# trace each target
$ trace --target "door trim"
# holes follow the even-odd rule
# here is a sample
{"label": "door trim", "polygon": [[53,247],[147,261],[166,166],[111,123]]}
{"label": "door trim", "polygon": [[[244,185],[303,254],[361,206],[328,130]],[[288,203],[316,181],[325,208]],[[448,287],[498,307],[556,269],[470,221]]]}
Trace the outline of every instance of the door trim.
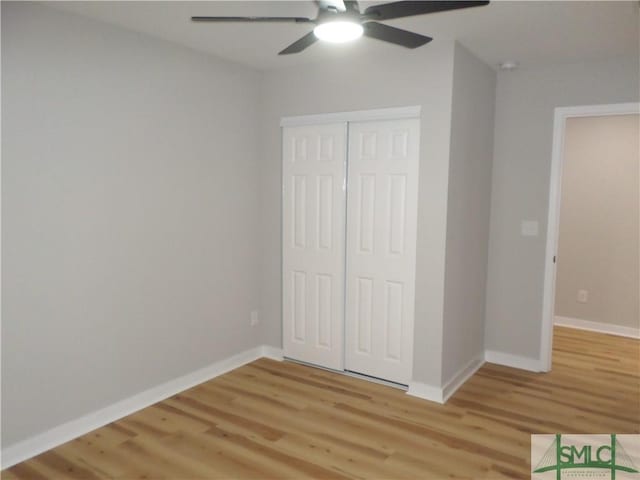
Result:
{"label": "door trim", "polygon": [[378,109],[341,112],[283,117],[280,122],[280,127],[302,126],[317,125],[331,123],[372,121],[381,120],[393,120],[400,119],[419,118],[421,114],[421,106],[405,106],[403,107],[398,107]]}
{"label": "door trim", "polygon": [[552,366],[552,348],[555,298],[556,265],[553,260],[557,252],[558,241],[562,175],[566,120],[569,118],[636,114],[640,113],[640,102],[626,103],[564,107],[555,108],[552,147],[551,171],[550,180],[546,240],[545,261],[540,348],[540,366],[542,371],[550,371]]}

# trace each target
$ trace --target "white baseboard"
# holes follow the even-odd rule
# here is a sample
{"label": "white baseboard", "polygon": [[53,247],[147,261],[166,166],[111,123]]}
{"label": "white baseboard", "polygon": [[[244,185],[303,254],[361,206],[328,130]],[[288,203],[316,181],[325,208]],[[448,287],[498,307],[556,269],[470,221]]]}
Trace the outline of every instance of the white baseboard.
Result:
{"label": "white baseboard", "polygon": [[605,323],[596,322],[569,317],[555,316],[554,321],[554,325],[585,330],[613,335],[640,339],[640,329],[629,327]]}
{"label": "white baseboard", "polygon": [[443,387],[439,387],[420,382],[411,382],[406,394],[423,399],[443,404],[485,363],[484,354],[473,359],[455,374],[451,379],[447,381]]}
{"label": "white baseboard", "polygon": [[466,381],[474,375],[478,369],[480,369],[485,362],[484,354],[481,355],[473,359],[464,367],[457,372],[450,380],[446,382],[443,388],[443,403],[445,403]]}
{"label": "white baseboard", "polygon": [[261,348],[262,357],[268,358],[279,361],[282,361],[284,357],[283,354],[283,349],[270,346],[264,344]]}
{"label": "white baseboard", "polygon": [[408,389],[406,393],[411,396],[443,404],[444,400],[443,389],[440,387],[433,386],[425,383],[413,381],[409,383]]}
{"label": "white baseboard", "polygon": [[105,425],[115,421],[197,385],[235,369],[262,357],[266,357],[278,360],[282,360],[282,352],[276,348],[267,346],[260,346],[232,356],[181,377],[174,379],[103,408],[58,426],[13,445],[2,449],[1,456],[2,463],[0,468],[5,469]]}
{"label": "white baseboard", "polygon": [[487,350],[485,352],[485,362],[531,371],[534,372],[542,372],[541,363],[539,359],[532,358],[495,351]]}

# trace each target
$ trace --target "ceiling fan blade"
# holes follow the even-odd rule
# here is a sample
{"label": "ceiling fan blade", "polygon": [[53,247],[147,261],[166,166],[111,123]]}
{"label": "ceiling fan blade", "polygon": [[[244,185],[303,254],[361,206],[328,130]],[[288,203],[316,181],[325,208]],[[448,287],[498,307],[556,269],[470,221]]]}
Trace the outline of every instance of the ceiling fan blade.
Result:
{"label": "ceiling fan blade", "polygon": [[229,16],[224,17],[210,16],[192,16],[191,20],[195,22],[287,22],[304,23],[313,22],[313,20],[305,17],[251,17]]}
{"label": "ceiling fan blade", "polygon": [[409,48],[416,48],[431,41],[431,37],[425,36],[379,23],[375,22],[368,22],[362,25],[364,29],[363,35]]}
{"label": "ceiling fan blade", "polygon": [[334,10],[338,12],[345,12],[347,9],[345,5],[346,2],[342,0],[316,0],[315,4],[316,3],[321,10]]}
{"label": "ceiling fan blade", "polygon": [[481,6],[489,4],[489,1],[399,1],[391,3],[373,6],[366,9],[363,15],[366,19],[377,20],[386,20],[416,15],[426,14],[465,8]]}
{"label": "ceiling fan blade", "polygon": [[280,52],[279,51],[279,55],[284,55],[289,54],[298,53],[315,43],[318,39],[315,35],[313,30],[306,35],[301,38]]}

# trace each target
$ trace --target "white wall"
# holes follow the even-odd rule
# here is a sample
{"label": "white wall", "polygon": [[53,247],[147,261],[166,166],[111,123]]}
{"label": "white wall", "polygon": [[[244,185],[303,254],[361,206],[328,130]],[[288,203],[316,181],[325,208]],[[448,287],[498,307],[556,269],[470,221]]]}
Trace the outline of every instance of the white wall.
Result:
{"label": "white wall", "polygon": [[[640,177],[639,120],[637,115],[625,115],[567,118],[565,132],[557,271],[556,278],[555,315],[564,317],[640,329],[640,258],[639,217],[640,202],[639,181]],[[587,303],[578,302],[577,292],[583,289],[588,291]]]}
{"label": "white wall", "polygon": [[440,385],[442,362],[442,326],[444,287],[444,252],[446,236],[446,220],[453,63],[453,42],[438,37],[426,47],[414,50],[405,50],[380,43],[378,54],[372,57],[350,54],[316,65],[298,67],[266,74],[263,83],[261,202],[262,228],[260,238],[263,246],[262,297],[261,309],[265,342],[271,345],[281,347],[281,176],[280,119],[285,116],[413,105],[422,105],[416,288],[416,302],[414,378],[431,385]]}
{"label": "white wall", "polygon": [[[621,58],[598,62],[537,68],[526,68],[513,72],[502,72],[498,74],[491,214],[491,224],[487,295],[485,345],[487,349],[521,356],[535,360],[539,359],[542,315],[543,281],[549,188],[554,107],[629,102],[638,100],[638,55],[630,58]],[[536,237],[523,237],[520,233],[520,220],[538,220],[541,233]]]}
{"label": "white wall", "polygon": [[2,444],[4,448],[35,434],[258,344],[259,335],[249,327],[249,310],[258,305],[259,207],[256,129],[258,76],[250,71],[165,42],[30,3],[2,3],[2,280]]}
{"label": "white wall", "polygon": [[493,156],[493,137],[496,73],[460,45],[456,43],[454,63],[452,119],[449,176],[444,312],[443,355],[443,383],[447,382],[472,361],[484,357],[484,324],[491,188],[491,175]]}

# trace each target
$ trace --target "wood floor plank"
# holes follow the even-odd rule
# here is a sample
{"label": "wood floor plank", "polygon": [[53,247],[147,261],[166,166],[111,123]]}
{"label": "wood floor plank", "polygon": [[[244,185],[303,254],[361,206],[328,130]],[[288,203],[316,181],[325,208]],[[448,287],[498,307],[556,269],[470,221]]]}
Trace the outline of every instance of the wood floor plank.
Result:
{"label": "wood floor plank", "polygon": [[632,339],[558,327],[554,329],[554,370],[541,374],[486,363],[444,406],[409,396],[400,390],[300,364],[261,359],[181,393],[1,472],[3,480],[78,479],[239,479],[432,479],[451,478],[492,480],[530,478],[530,433],[640,433],[640,341]]}
{"label": "wood floor plank", "polygon": [[201,478],[219,478],[223,479],[234,478],[259,478],[265,475],[264,467],[260,465],[250,464],[244,454],[232,448],[226,442],[205,434],[193,434],[186,431],[179,434],[161,440],[162,443],[191,462],[203,465],[207,470],[207,474]]}

